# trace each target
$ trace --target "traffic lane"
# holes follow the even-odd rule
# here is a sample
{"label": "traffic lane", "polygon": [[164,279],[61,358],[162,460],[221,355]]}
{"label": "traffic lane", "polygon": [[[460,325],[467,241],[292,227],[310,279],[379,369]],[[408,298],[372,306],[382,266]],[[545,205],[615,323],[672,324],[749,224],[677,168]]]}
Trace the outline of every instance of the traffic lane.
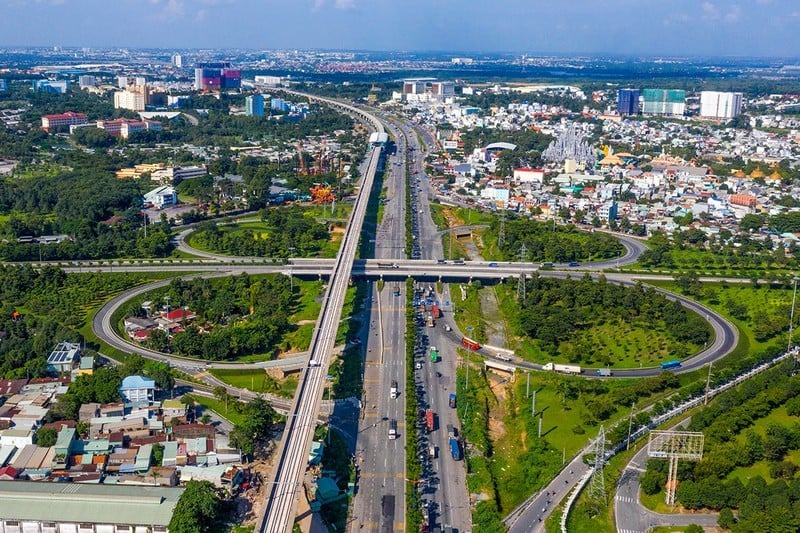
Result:
{"label": "traffic lane", "polygon": [[509,533],[516,533],[545,532],[544,524],[552,512],[569,493],[582,477],[589,471],[589,467],[583,463],[582,454],[579,454],[545,487],[538,493],[526,508],[509,527]]}

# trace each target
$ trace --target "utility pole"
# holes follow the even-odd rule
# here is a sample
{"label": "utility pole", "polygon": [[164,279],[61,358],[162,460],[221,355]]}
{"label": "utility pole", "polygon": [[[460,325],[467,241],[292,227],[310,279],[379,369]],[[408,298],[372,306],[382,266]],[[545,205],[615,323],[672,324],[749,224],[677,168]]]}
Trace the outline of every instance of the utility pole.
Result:
{"label": "utility pole", "polygon": [[710,362],[709,364],[707,380],[705,393],[704,404],[704,405],[708,405],[710,387],[710,383],[712,372],[712,368],[713,362]]}
{"label": "utility pole", "polygon": [[532,398],[532,417],[535,416],[536,411],[535,406],[536,408],[536,391],[534,390]]}
{"label": "utility pole", "polygon": [[541,438],[542,434],[542,427],[543,419],[543,415],[540,415],[539,419],[538,430],[538,437]]}
{"label": "utility pole", "polygon": [[527,375],[526,394],[526,398],[529,398],[530,396],[530,372],[527,372],[526,375]]}
{"label": "utility pole", "polygon": [[626,450],[629,450],[631,438],[632,424],[633,417],[635,406],[635,402],[632,403],[631,412],[629,418],[629,423],[628,434],[627,439]]}

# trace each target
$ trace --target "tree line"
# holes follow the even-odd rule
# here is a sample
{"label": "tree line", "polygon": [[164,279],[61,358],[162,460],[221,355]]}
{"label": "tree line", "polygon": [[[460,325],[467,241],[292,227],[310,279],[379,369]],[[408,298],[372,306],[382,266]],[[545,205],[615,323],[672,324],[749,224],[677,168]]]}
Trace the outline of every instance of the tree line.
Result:
{"label": "tree line", "polygon": [[[614,321],[620,321],[650,329],[661,328],[677,343],[702,345],[709,340],[710,334],[707,324],[696,314],[685,309],[679,302],[670,300],[661,294],[640,284],[632,287],[608,283],[602,275],[596,282],[588,274],[579,280],[558,280],[536,276],[526,281],[526,299],[519,303],[520,311],[516,318],[517,327],[524,335],[537,340],[544,351],[554,355],[563,351],[562,344],[574,338],[577,332]],[[574,362],[579,362],[589,355],[578,351],[572,351]]]}
{"label": "tree line", "polygon": [[[589,233],[578,229],[572,225],[555,225],[551,223],[521,218],[515,218],[505,221],[505,242],[499,245],[501,255],[504,260],[519,260],[522,256],[522,247],[525,246],[524,260],[560,262],[593,260],[598,259],[611,259],[622,256],[624,248],[616,238],[611,235],[600,232]],[[496,236],[499,232],[499,221],[494,219],[489,230]]]}

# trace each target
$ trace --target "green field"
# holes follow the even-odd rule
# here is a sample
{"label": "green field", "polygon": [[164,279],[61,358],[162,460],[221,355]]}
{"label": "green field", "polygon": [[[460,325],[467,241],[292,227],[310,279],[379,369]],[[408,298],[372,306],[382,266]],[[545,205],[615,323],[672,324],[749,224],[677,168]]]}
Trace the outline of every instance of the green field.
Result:
{"label": "green field", "polygon": [[272,378],[264,370],[258,369],[210,369],[209,373],[228,384],[235,387],[249,390],[256,393],[266,393],[275,394],[287,398],[293,397],[297,384],[297,375],[293,374],[281,381]]}

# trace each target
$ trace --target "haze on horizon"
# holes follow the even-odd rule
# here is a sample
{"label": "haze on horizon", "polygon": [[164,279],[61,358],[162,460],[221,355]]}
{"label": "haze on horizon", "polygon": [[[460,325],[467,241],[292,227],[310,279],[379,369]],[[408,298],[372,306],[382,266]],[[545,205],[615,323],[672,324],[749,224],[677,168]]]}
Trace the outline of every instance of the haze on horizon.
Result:
{"label": "haze on horizon", "polygon": [[184,48],[321,49],[494,52],[561,54],[578,54],[800,57],[800,4],[795,0],[597,0],[569,0],[563,3],[541,0],[81,0],[0,0],[0,46],[46,46]]}

